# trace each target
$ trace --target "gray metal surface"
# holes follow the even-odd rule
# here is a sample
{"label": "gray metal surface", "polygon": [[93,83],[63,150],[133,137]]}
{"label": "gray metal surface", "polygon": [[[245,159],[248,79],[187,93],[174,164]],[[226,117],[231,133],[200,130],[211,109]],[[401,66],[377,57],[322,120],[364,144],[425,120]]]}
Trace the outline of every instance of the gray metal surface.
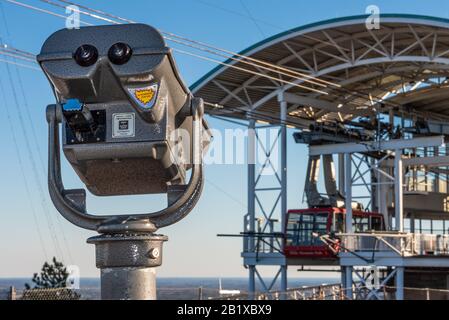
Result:
{"label": "gray metal surface", "polygon": [[156,289],[156,272],[155,268],[138,268],[135,267],[131,268],[105,268],[101,270],[101,300],[157,300]]}
{"label": "gray metal surface", "polygon": [[101,269],[106,268],[131,267],[156,267],[161,265],[162,261],[162,244],[169,239],[166,236],[150,234],[118,234],[116,235],[104,235],[93,237],[88,239],[88,243],[96,245],[96,266]]}
{"label": "gray metal surface", "polygon": [[101,295],[103,300],[156,300],[156,268],[162,264],[162,249],[163,243],[169,239],[165,236],[150,234],[118,234],[114,235],[105,235],[89,238],[87,242],[96,246],[96,266],[101,269]]}

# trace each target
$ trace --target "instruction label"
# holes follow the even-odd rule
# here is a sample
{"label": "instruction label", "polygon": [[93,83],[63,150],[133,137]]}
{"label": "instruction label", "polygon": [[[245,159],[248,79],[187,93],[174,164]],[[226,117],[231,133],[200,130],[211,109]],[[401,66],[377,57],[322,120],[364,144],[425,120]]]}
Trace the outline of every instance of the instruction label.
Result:
{"label": "instruction label", "polygon": [[112,138],[126,138],[135,137],[135,113],[118,113],[112,115],[113,129]]}

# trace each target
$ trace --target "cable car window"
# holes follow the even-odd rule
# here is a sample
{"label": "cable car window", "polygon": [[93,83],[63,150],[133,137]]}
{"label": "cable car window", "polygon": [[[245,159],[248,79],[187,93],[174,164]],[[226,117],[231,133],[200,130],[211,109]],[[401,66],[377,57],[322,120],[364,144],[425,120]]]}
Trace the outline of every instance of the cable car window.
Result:
{"label": "cable car window", "polygon": [[319,213],[315,214],[290,214],[287,226],[287,233],[286,246],[301,246],[322,245],[321,241],[311,235],[314,233],[326,234],[327,232],[328,213]]}
{"label": "cable car window", "polygon": [[369,231],[370,227],[369,226],[369,221],[368,217],[358,216],[354,216],[353,219],[353,228],[354,232],[364,232]]}
{"label": "cable car window", "polygon": [[383,230],[382,221],[381,217],[372,217],[371,220],[371,230],[375,230],[378,231]]}
{"label": "cable car window", "polygon": [[344,221],[344,217],[342,213],[338,212],[339,213],[334,213],[333,224],[333,229],[332,231],[336,233],[343,233],[344,231],[345,226]]}

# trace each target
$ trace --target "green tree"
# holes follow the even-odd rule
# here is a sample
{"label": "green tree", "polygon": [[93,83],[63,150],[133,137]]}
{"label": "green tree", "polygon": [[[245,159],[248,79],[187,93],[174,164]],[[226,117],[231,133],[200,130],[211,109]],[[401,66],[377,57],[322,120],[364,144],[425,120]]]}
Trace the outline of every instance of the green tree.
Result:
{"label": "green tree", "polygon": [[[69,274],[66,268],[62,262],[60,262],[54,257],[51,264],[47,262],[45,262],[41,270],[40,274],[35,273],[32,279],[33,284],[33,289],[38,289],[61,288],[66,288],[67,286],[66,282]],[[28,290],[32,288],[27,282],[24,287]]]}

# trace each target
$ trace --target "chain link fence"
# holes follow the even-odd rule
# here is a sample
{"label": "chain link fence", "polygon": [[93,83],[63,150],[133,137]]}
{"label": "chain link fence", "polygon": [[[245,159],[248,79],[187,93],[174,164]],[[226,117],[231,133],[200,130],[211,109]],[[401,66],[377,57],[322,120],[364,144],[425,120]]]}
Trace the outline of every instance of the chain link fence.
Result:
{"label": "chain link fence", "polygon": [[8,289],[0,291],[0,300],[40,300],[44,301],[61,300],[67,301],[68,300],[82,300],[82,295],[78,290],[74,290],[65,288],[45,289],[27,289],[19,290],[13,287],[11,287]]}

